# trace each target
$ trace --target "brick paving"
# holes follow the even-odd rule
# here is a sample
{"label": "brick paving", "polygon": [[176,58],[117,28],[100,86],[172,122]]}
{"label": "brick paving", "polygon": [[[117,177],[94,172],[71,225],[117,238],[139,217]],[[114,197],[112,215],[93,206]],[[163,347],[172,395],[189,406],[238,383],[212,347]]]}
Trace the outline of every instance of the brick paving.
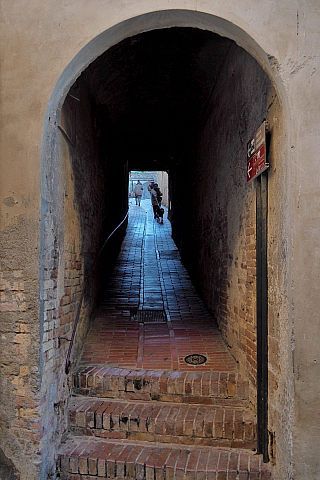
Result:
{"label": "brick paving", "polygon": [[[165,213],[164,224],[158,224],[153,218],[152,210],[148,200],[143,200],[141,208],[131,205],[127,232],[114,272],[97,311],[86,343],[81,364],[101,364],[126,368],[137,368],[163,370],[194,371],[215,371],[236,372],[236,363],[224,344],[214,320],[197,294],[180,259],[179,253],[171,237],[171,227]],[[140,323],[132,319],[137,310],[165,310],[167,322],[149,323]],[[185,363],[184,357],[191,354],[202,354],[208,359],[205,364],[193,366]]]}
{"label": "brick paving", "polygon": [[143,480],[209,480],[218,479],[251,480],[264,480],[271,479],[270,473],[262,461],[260,456],[256,456],[253,452],[243,450],[206,447],[180,446],[167,444],[164,448],[157,444],[147,444],[142,442],[125,440],[97,439],[90,437],[74,437],[67,440],[63,450],[58,459],[58,468],[61,480],[87,480],[100,478],[104,479],[109,478]]}
{"label": "brick paving", "polygon": [[[73,373],[73,395],[69,404],[69,433],[58,454],[57,473],[61,480],[127,479],[138,480],[267,480],[272,478],[268,466],[262,462],[262,456],[255,454],[256,442],[256,417],[248,407],[248,384],[237,371],[236,364],[222,341],[215,322],[196,293],[180,260],[179,254],[171,238],[170,225],[166,217],[163,225],[154,222],[149,202],[143,200],[142,207],[131,206],[128,229],[113,275],[105,292],[90,329],[80,365]],[[191,366],[184,363],[184,357],[190,354],[202,354],[208,358],[204,365]],[[165,316],[158,316],[159,322],[150,323],[155,311],[165,311]]]}
{"label": "brick paving", "polygon": [[132,400],[148,401],[153,400],[177,403],[189,403],[211,405],[247,406],[247,390],[248,384],[239,374],[220,372],[187,372],[160,370],[147,370],[143,369],[137,370],[123,369],[105,366],[82,366],[73,375],[73,390],[75,394]]}
{"label": "brick paving", "polygon": [[211,407],[204,405],[182,404],[172,404],[160,402],[131,402],[118,399],[92,399],[88,403],[88,398],[82,397],[73,397],[69,412],[71,429],[75,434],[116,439],[124,439],[153,442],[172,443],[188,445],[200,445],[252,449],[256,448],[256,427],[254,415],[242,408],[222,406]]}

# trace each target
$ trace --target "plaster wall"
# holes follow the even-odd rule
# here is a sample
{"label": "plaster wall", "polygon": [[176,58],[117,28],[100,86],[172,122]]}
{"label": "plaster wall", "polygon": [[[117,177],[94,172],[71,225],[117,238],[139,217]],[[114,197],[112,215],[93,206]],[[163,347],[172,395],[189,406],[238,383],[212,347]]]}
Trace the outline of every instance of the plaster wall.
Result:
{"label": "plaster wall", "polygon": [[162,200],[162,204],[166,206],[168,209],[169,204],[169,200],[168,173],[163,171],[159,171],[158,173],[157,171],[157,180],[159,184],[161,190],[163,194]]}
{"label": "plaster wall", "polygon": [[[318,312],[320,308],[320,298],[318,294],[319,270],[318,240],[319,236],[318,208],[319,186],[315,178],[318,167],[317,149],[319,137],[319,32],[320,14],[317,0],[289,0],[261,2],[254,0],[232,1],[192,0],[164,0],[80,1],[68,0],[64,2],[32,0],[16,2],[1,2],[1,52],[0,56],[1,82],[0,154],[1,236],[1,340],[1,354],[7,357],[1,370],[2,382],[6,393],[1,398],[1,448],[7,458],[11,459],[23,478],[37,478],[39,404],[40,370],[43,351],[39,352],[40,339],[43,335],[44,311],[39,307],[44,278],[39,273],[39,257],[43,261],[44,239],[43,235],[47,193],[43,168],[40,177],[40,165],[45,166],[55,159],[57,119],[65,95],[82,70],[106,48],[129,35],[164,26],[190,26],[209,29],[233,39],[252,54],[272,78],[279,95],[280,107],[284,117],[281,140],[273,147],[277,149],[277,167],[271,180],[278,192],[278,201],[270,203],[277,213],[278,234],[270,247],[274,260],[272,264],[282,279],[280,298],[275,290],[271,297],[280,310],[273,322],[281,337],[282,360],[278,380],[279,394],[273,399],[282,416],[275,426],[277,441],[288,448],[277,452],[276,478],[318,478],[319,397],[319,367],[320,357]],[[144,17],[129,21],[133,17],[150,13]],[[279,117],[275,111],[274,122],[277,126]],[[170,7],[170,13],[160,12]],[[30,431],[36,436],[30,440]]]}

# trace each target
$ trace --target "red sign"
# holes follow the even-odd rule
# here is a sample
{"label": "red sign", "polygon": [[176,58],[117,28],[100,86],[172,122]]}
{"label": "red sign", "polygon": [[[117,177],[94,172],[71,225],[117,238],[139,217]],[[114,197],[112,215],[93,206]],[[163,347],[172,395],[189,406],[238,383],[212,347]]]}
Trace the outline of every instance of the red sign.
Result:
{"label": "red sign", "polygon": [[269,165],[266,162],[265,148],[265,144],[263,144],[255,154],[251,157],[247,163],[247,182],[251,181],[254,178],[267,169]]}
{"label": "red sign", "polygon": [[265,123],[264,121],[257,131],[252,139],[248,142],[247,147],[247,182],[249,182],[255,178],[270,166],[266,162],[266,157],[265,134]]}

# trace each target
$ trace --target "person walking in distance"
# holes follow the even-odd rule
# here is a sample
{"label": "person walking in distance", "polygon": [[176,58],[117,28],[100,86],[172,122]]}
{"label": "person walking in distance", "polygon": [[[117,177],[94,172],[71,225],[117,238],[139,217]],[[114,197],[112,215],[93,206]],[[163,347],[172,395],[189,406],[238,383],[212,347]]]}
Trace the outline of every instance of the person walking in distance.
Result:
{"label": "person walking in distance", "polygon": [[153,209],[154,214],[154,218],[161,223],[163,223],[163,215],[164,209],[161,208],[161,205],[162,193],[159,188],[157,183],[154,183],[154,185],[150,192],[151,194],[151,201]]}
{"label": "person walking in distance", "polygon": [[140,205],[142,194],[143,187],[139,179],[138,181],[134,188],[134,193],[137,207],[138,206],[140,206]]}
{"label": "person walking in distance", "polygon": [[158,205],[160,209],[161,207],[162,197],[163,195],[158,185],[159,184],[155,184],[154,189],[155,189],[157,193]]}

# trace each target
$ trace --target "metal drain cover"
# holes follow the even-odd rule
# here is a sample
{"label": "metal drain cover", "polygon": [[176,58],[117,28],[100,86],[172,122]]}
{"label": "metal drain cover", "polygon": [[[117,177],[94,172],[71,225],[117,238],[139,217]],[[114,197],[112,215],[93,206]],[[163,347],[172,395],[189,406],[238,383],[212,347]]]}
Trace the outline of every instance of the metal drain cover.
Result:
{"label": "metal drain cover", "polygon": [[189,355],[184,358],[185,363],[193,365],[199,365],[204,364],[207,360],[207,359],[204,355],[198,354],[191,354],[193,355]]}
{"label": "metal drain cover", "polygon": [[130,318],[134,321],[141,323],[157,323],[166,322],[166,315],[164,310],[138,310],[136,314]]}

